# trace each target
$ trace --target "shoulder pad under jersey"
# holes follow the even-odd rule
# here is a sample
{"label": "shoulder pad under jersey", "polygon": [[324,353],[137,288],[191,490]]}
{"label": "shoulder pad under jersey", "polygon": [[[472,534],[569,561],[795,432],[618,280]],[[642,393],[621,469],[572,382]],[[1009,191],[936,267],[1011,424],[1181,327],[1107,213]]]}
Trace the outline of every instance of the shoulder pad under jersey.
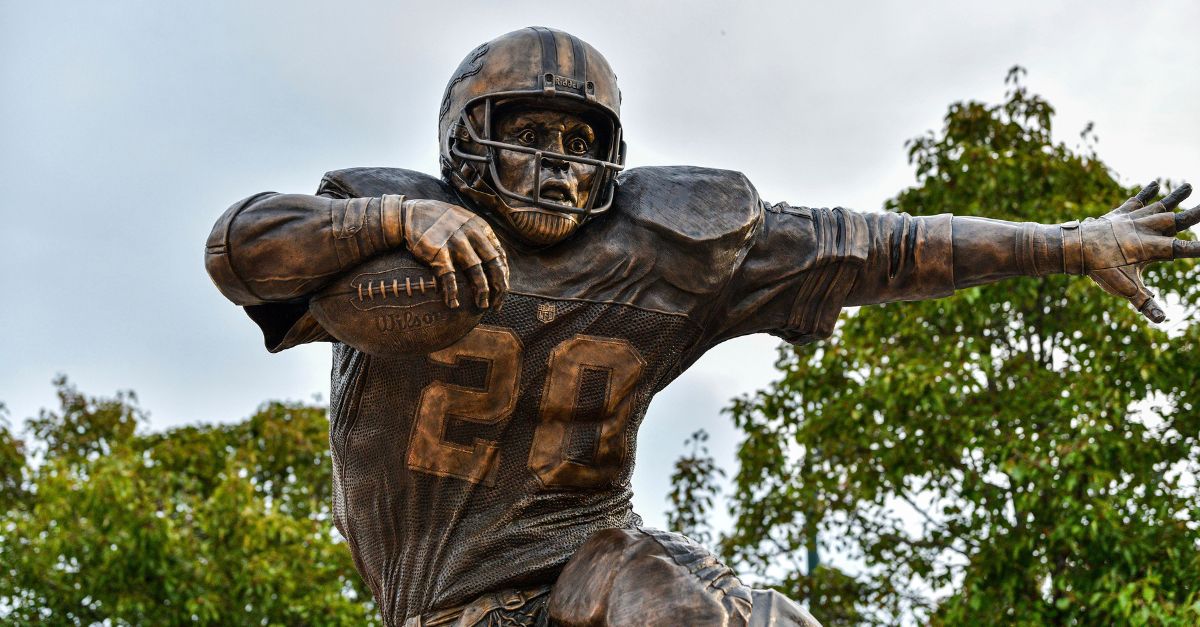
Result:
{"label": "shoulder pad under jersey", "polygon": [[652,310],[693,315],[700,314],[719,295],[747,253],[764,217],[757,193],[741,173],[685,166],[635,168],[622,173],[612,208],[580,228],[577,234],[560,244],[530,254],[509,256],[512,291],[552,298],[567,298],[628,304]]}
{"label": "shoulder pad under jersey", "polygon": [[762,221],[762,208],[757,192],[743,173],[732,171],[689,166],[667,166],[663,167],[641,167],[628,170],[620,176],[616,200],[617,208],[630,219],[667,237],[686,243],[715,243],[740,248]]}
{"label": "shoulder pad under jersey", "polygon": [[402,194],[410,197],[456,203],[460,202],[451,188],[442,180],[425,173],[400,168],[380,167],[360,167],[332,171],[324,174],[317,194],[341,197],[375,197],[387,194]]}
{"label": "shoulder pad under jersey", "polygon": [[687,166],[645,167],[628,170],[621,177],[612,213],[613,221],[628,226],[611,230],[626,232],[631,245],[623,251],[624,263],[654,270],[642,278],[646,283],[639,299],[656,308],[693,310],[718,294],[744,259],[763,221],[763,208],[757,192],[744,175],[738,172]]}

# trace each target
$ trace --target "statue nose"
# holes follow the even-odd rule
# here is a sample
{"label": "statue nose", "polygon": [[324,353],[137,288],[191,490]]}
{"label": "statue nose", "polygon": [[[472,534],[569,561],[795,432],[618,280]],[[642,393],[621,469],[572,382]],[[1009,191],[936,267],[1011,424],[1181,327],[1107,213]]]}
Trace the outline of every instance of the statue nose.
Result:
{"label": "statue nose", "polygon": [[543,157],[542,162],[542,168],[557,173],[564,173],[568,170],[570,163],[564,160],[551,157]]}

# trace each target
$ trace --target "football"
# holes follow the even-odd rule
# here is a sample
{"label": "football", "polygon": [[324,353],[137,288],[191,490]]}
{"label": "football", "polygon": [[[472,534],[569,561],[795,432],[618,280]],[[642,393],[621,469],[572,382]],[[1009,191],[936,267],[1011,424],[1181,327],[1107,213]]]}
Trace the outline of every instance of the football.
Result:
{"label": "football", "polygon": [[478,324],[484,312],[470,302],[471,285],[464,275],[457,274],[461,306],[452,310],[445,304],[442,284],[428,267],[405,250],[397,250],[373,258],[336,279],[310,299],[309,310],[323,328],[340,341],[365,353],[378,356],[401,356],[424,355],[453,344]]}

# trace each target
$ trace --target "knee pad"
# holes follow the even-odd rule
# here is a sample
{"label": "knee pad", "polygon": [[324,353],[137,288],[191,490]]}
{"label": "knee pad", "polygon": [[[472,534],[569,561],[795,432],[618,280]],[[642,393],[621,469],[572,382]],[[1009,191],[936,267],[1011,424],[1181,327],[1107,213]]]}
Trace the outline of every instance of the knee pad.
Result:
{"label": "knee pad", "polygon": [[549,612],[552,622],[568,627],[625,627],[655,625],[687,625],[695,627],[747,627],[752,601],[751,593],[730,570],[704,547],[679,534],[647,529],[608,529],[592,535],[568,562],[554,587],[549,600]]}
{"label": "knee pad", "polygon": [[748,627],[821,627],[820,623],[806,611],[788,597],[774,590],[768,589],[752,589],[753,605]]}

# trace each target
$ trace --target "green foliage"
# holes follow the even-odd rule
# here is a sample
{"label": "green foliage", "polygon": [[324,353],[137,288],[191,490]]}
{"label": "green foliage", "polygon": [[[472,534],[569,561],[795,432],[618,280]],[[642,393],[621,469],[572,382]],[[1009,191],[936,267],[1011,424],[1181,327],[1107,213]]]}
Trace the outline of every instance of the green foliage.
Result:
{"label": "green foliage", "polygon": [[[801,599],[809,596],[813,613],[830,623],[915,621],[937,624],[1200,624],[1200,500],[1194,479],[1200,467],[1200,407],[1190,398],[1200,367],[1200,326],[1190,325],[1168,332],[1145,323],[1125,302],[1107,295],[1085,278],[1058,276],[1043,280],[1024,278],[962,291],[950,299],[864,308],[845,318],[833,338],[813,347],[780,349],[781,379],[763,391],[735,400],[729,412],[744,433],[732,506],[737,526],[721,543],[727,558]],[[951,105],[941,132],[920,137],[907,145],[919,182],[889,202],[888,209],[918,214],[945,213],[1048,223],[1103,214],[1129,196],[1089,146],[1077,151],[1051,140],[1052,107],[1022,85],[1014,67],[1006,100],[998,105],[968,102]],[[1192,320],[1200,303],[1192,262],[1176,262],[1151,269],[1146,282],[1173,303],[1173,318]],[[792,556],[803,554],[812,535],[820,535],[822,551],[856,564],[846,575],[804,574]],[[839,581],[838,592],[855,598],[852,604],[820,593],[824,580]]]}
{"label": "green foliage", "polygon": [[684,534],[701,543],[709,543],[712,539],[707,517],[720,490],[719,478],[725,478],[724,470],[717,467],[707,448],[708,432],[702,429],[694,432],[684,441],[685,446],[690,446],[690,453],[678,458],[671,479],[672,489],[668,496],[671,507],[666,513],[668,528]]}
{"label": "green foliage", "polygon": [[14,437],[10,429],[7,417],[7,408],[0,402],[0,510],[6,511],[20,503],[25,496],[22,483],[22,475],[25,465],[25,455],[23,442]]}
{"label": "green foliage", "polygon": [[354,572],[348,551],[334,537],[330,512],[331,471],[324,409],[297,404],[269,403],[245,422],[226,426],[190,426],[159,433],[137,434],[146,417],[130,392],[105,399],[88,398],[61,378],[56,381],[61,408],[58,412],[43,411],[27,425],[37,444],[27,456],[5,427],[0,430],[0,495],[14,503],[0,517],[0,605],[6,624],[95,624],[105,621],[115,625],[236,624],[328,625],[378,623],[370,595]]}

